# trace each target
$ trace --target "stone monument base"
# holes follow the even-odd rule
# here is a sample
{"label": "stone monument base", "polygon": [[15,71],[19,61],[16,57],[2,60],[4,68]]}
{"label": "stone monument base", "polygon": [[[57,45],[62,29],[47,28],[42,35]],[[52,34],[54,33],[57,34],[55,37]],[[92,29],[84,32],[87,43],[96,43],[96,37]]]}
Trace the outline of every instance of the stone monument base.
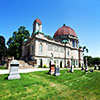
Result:
{"label": "stone monument base", "polygon": [[8,76],[8,80],[16,79],[20,79],[20,75],[15,75],[11,76],[12,75]]}
{"label": "stone monument base", "polygon": [[82,71],[85,69],[82,67],[81,70]]}
{"label": "stone monument base", "polygon": [[89,70],[85,69],[85,72],[88,73],[88,71]]}
{"label": "stone monument base", "polygon": [[57,73],[53,75],[58,76],[61,75],[59,74],[61,73]]}
{"label": "stone monument base", "polygon": [[8,80],[16,79],[20,79],[20,75],[18,69],[19,71],[19,64],[17,60],[13,60],[10,65],[10,72],[8,78]]}

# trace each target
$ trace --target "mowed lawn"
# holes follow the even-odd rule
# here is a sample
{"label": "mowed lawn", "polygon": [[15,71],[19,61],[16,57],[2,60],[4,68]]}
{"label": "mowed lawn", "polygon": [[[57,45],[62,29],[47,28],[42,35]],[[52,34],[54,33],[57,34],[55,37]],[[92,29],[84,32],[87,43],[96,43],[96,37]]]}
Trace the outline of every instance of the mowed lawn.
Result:
{"label": "mowed lawn", "polygon": [[73,72],[75,73],[66,73],[65,74],[66,70],[62,70],[60,76],[55,76],[47,74],[48,71],[37,72],[33,72],[25,74],[21,74],[21,79],[19,80],[8,80],[6,79],[8,75],[0,75],[0,100],[100,100],[100,72],[96,72],[88,73],[87,74],[84,72],[77,70]]}

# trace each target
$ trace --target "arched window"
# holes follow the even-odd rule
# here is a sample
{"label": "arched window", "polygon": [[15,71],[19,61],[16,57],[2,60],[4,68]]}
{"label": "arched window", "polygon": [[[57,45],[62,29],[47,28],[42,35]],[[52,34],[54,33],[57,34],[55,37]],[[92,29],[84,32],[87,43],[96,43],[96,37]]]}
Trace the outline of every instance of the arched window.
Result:
{"label": "arched window", "polygon": [[78,65],[78,61],[76,59],[76,65]]}
{"label": "arched window", "polygon": [[43,51],[43,46],[41,42],[39,45],[39,52],[42,53]]}
{"label": "arched window", "polygon": [[42,67],[43,66],[43,62],[41,58],[40,60],[40,64],[39,67]]}
{"label": "arched window", "polygon": [[48,49],[49,51],[53,51],[53,45],[52,44],[48,44]]}
{"label": "arched window", "polygon": [[64,52],[64,48],[62,47],[60,47],[60,52],[64,53],[62,52]]}
{"label": "arched window", "polygon": [[75,43],[73,39],[72,42],[72,47],[75,47]]}
{"label": "arched window", "polygon": [[59,47],[57,46],[55,46],[54,49],[56,52],[59,52]]}
{"label": "arched window", "polygon": [[76,49],[77,47],[77,39],[76,41]]}

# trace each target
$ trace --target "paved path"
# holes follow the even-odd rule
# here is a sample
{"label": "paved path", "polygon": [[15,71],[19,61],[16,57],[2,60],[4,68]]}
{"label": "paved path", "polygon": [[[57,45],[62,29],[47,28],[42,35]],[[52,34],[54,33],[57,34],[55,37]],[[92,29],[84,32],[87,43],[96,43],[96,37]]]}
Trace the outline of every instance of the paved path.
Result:
{"label": "paved path", "polygon": [[[25,73],[38,71],[49,71],[49,68],[34,68],[32,69],[19,69],[19,73]],[[3,69],[5,70],[0,70],[0,74],[9,74],[9,71],[11,70],[7,69]],[[67,69],[65,68],[61,68],[63,69],[59,69],[62,70]]]}
{"label": "paved path", "polygon": [[[25,73],[38,71],[49,71],[49,68],[34,68],[32,69],[19,69],[19,73]],[[9,71],[11,71],[7,69],[5,70],[0,70],[0,74],[9,74]],[[74,68],[74,70],[81,70],[81,68]],[[59,70],[63,70],[67,68],[62,68]],[[68,69],[69,69],[69,68],[68,67]]]}
{"label": "paved path", "polygon": [[[49,68],[35,68],[33,69],[19,69],[19,73],[25,73],[37,71],[47,71],[48,70],[49,72]],[[0,74],[9,74],[9,71],[11,71],[7,69],[5,70],[0,70]]]}

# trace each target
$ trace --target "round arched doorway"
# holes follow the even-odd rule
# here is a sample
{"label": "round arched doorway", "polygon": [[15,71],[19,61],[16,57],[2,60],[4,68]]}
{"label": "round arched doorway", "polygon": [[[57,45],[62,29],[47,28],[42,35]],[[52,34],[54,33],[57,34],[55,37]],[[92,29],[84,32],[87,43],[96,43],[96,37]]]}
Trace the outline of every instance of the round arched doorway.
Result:
{"label": "round arched doorway", "polygon": [[60,62],[60,68],[62,68],[62,59]]}

